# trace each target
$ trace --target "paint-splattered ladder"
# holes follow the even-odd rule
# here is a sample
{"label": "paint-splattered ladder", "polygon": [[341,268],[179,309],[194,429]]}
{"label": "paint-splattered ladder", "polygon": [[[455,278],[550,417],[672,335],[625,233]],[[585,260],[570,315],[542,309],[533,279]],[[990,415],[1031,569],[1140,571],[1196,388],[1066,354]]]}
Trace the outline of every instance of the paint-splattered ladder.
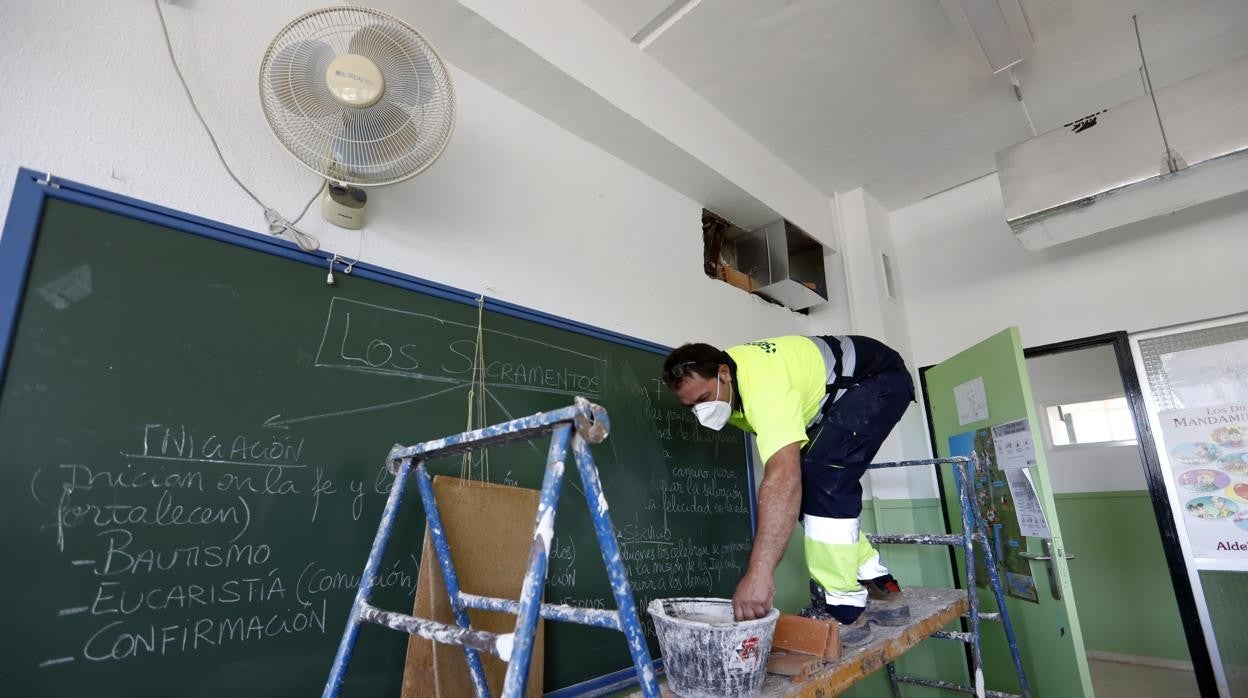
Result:
{"label": "paint-splattered ladder", "polygon": [[[885,534],[867,535],[872,544],[910,544],[962,546],[965,553],[966,567],[966,584],[969,606],[969,632],[938,631],[930,637],[959,641],[968,644],[971,649],[973,687],[943,681],[899,674],[891,661],[886,666],[894,698],[901,698],[900,684],[906,683],[971,694],[979,698],[1030,698],[1030,691],[1022,663],[1014,629],[1010,619],[992,545],[988,544],[987,526],[979,512],[974,492],[974,480],[967,467],[978,467],[978,458],[974,455],[956,457],[871,464],[872,469],[923,465],[952,464],[960,502],[963,534]],[[984,685],[982,665],[980,620],[998,621],[1002,623],[1019,685],[1019,695],[987,690]],[[991,586],[999,611],[995,613],[980,612],[975,576],[974,556],[976,542],[982,547]]]}
{"label": "paint-splattered ladder", "polygon": [[[527,681],[538,616],[553,620],[614,629],[624,633],[644,697],[658,698],[659,689],[589,443],[600,443],[606,438],[609,426],[606,410],[579,397],[571,406],[408,447],[394,446],[386,462],[395,479],[322,698],[337,696],[346,673],[361,623],[371,622],[444,644],[463,647],[477,697],[489,696],[479,652],[492,653],[508,663],[502,694],[505,698],[522,697]],[[425,461],[518,440],[526,440],[547,434],[552,434],[527,568],[518,601],[473,595],[461,592]],[[455,621],[454,626],[376,608],[368,600],[413,466]],[[573,451],[617,607],[615,611],[576,608],[541,602],[547,575],[549,550],[553,535],[556,511],[569,445]],[[496,634],[469,627],[468,608],[515,613],[518,618],[513,633]]]}

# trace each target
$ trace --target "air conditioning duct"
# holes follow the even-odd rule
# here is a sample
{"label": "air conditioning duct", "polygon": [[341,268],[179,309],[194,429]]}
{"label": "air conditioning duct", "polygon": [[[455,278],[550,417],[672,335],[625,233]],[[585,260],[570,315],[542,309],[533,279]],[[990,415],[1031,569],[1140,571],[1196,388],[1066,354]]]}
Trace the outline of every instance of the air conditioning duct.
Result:
{"label": "air conditioning duct", "polygon": [[[1026,249],[1037,250],[1235,194],[1248,188],[1248,56],[1156,91],[1157,111],[1148,95],[1102,111],[996,153],[1007,223]],[[1158,122],[1158,111],[1178,169],[1171,171]]]}

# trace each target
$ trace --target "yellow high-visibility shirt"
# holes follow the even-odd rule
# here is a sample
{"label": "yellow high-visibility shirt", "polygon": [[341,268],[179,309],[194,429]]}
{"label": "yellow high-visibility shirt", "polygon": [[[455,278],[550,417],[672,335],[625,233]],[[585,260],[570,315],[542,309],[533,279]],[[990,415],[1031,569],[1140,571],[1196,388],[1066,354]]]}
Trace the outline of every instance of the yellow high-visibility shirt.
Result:
{"label": "yellow high-visibility shirt", "polygon": [[756,341],[731,347],[726,350],[736,364],[736,378],[743,410],[733,410],[728,423],[755,434],[759,453],[764,463],[783,447],[796,442],[801,446],[807,442],[806,427],[817,415],[827,396],[828,374],[823,354],[813,339],[803,336],[786,336]]}

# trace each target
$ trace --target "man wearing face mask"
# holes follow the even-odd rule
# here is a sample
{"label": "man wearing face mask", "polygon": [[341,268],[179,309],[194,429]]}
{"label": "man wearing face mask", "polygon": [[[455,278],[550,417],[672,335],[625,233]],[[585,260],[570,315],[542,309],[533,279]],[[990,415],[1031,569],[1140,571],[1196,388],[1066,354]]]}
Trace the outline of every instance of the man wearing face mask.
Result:
{"label": "man wearing face mask", "polygon": [[862,499],[861,476],[914,397],[913,381],[899,353],[876,340],[860,336],[787,336],[746,343],[723,351],[703,343],[686,344],[673,351],[664,362],[662,379],[684,405],[691,407],[701,425],[718,431],[727,423],[754,434],[766,470],[758,495],[758,525],[748,567],[732,598],[737,620],[761,618],[772,608],[775,588],[773,577],[800,511],[805,534],[805,550],[813,603],[802,614],[838,620],[842,640],[848,647],[863,644],[869,639],[869,620],[886,625],[902,625],[910,616],[901,590],[859,528]]}

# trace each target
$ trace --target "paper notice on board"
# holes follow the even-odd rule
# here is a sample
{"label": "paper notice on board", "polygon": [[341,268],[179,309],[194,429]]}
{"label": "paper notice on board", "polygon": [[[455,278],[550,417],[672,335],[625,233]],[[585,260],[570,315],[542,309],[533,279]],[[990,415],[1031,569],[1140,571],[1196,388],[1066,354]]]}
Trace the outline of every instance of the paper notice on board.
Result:
{"label": "paper notice on board", "polygon": [[1024,536],[1047,538],[1051,537],[1046,518],[1031,480],[1030,472],[1024,469],[1005,471],[1007,482],[1013,499],[1016,517],[1018,521],[1020,533]]}
{"label": "paper notice on board", "polygon": [[1169,387],[1181,408],[1209,407],[1235,403],[1248,403],[1248,340],[1239,340],[1210,346],[1194,348],[1160,355],[1159,359],[1165,372]]}
{"label": "paper notice on board", "polygon": [[984,378],[981,376],[954,387],[954,395],[960,426],[988,419],[989,415]]}
{"label": "paper notice on board", "polygon": [[1036,456],[1028,421],[1024,419],[992,427],[993,441],[997,464],[998,468],[1005,471],[1023,469],[1036,464]]}

